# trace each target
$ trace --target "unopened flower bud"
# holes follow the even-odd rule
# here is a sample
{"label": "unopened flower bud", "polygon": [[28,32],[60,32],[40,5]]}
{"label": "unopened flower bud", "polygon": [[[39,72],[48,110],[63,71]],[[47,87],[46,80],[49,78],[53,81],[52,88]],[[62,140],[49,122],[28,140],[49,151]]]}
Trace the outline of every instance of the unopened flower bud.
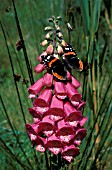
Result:
{"label": "unopened flower bud", "polygon": [[45,37],[47,39],[49,39],[51,37],[52,33],[53,32],[50,32],[46,34]]}
{"label": "unopened flower bud", "polygon": [[51,43],[47,48],[46,50],[47,54],[52,54],[53,52],[53,45]]}
{"label": "unopened flower bud", "polygon": [[56,34],[58,35],[57,36],[60,38],[64,37],[63,36],[61,32],[60,32]]}
{"label": "unopened flower bud", "polygon": [[53,22],[53,18],[49,18],[48,20],[49,22]]}
{"label": "unopened flower bud", "polygon": [[40,45],[44,46],[48,44],[48,42],[49,41],[45,40],[41,42]]}
{"label": "unopened flower bud", "polygon": [[58,44],[57,50],[58,54],[62,54],[63,52],[63,48],[59,45]]}
{"label": "unopened flower bud", "polygon": [[51,16],[54,21],[55,17],[56,16],[51,15],[53,16]]}
{"label": "unopened flower bud", "polygon": [[63,39],[61,42],[61,45],[65,47],[67,44]]}
{"label": "unopened flower bud", "polygon": [[49,31],[53,29],[52,27],[48,26],[47,27],[46,26],[44,30],[46,31]]}
{"label": "unopened flower bud", "polygon": [[60,30],[60,27],[57,25],[55,25],[56,30]]}
{"label": "unopened flower bud", "polygon": [[60,20],[62,19],[61,16],[58,16],[57,19]]}
{"label": "unopened flower bud", "polygon": [[71,23],[67,23],[67,26],[70,31],[73,31],[73,29],[71,25],[69,24]]}
{"label": "unopened flower bud", "polygon": [[48,39],[50,38],[50,34],[49,33],[45,35],[45,38]]}

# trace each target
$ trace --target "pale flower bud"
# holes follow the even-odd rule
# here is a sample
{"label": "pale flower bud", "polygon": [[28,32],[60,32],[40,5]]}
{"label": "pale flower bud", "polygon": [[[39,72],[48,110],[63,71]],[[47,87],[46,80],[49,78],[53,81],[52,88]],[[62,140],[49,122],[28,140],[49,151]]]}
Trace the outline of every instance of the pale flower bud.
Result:
{"label": "pale flower bud", "polygon": [[59,44],[57,48],[58,54],[62,54],[63,53],[63,49]]}
{"label": "pale flower bud", "polygon": [[53,52],[53,45],[51,43],[47,48],[46,50],[47,54],[52,54]]}
{"label": "pale flower bud", "polygon": [[48,32],[45,36],[46,39],[49,39],[51,36],[53,32]]}
{"label": "pale flower bud", "polygon": [[50,38],[50,34],[48,32],[45,36],[46,39],[49,39]]}
{"label": "pale flower bud", "polygon": [[71,25],[69,24],[71,23],[67,23],[67,26],[70,31],[73,31],[73,29]]}
{"label": "pale flower bud", "polygon": [[63,39],[61,42],[61,45],[65,47],[67,44]]}
{"label": "pale flower bud", "polygon": [[61,32],[60,32],[57,34],[59,38],[62,38],[63,36]]}
{"label": "pale flower bud", "polygon": [[40,45],[44,46],[48,44],[48,42],[49,41],[45,40],[41,42]]}

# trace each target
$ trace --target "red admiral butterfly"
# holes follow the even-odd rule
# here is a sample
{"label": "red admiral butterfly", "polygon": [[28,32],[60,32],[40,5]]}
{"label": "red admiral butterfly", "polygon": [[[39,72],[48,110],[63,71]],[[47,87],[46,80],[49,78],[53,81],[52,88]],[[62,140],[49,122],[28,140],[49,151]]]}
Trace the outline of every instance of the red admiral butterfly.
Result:
{"label": "red admiral butterfly", "polygon": [[69,71],[69,68],[74,68],[80,71],[86,71],[89,67],[87,63],[82,61],[78,58],[77,57],[76,51],[74,49],[70,44],[68,44],[64,47],[64,51],[63,60],[61,60],[58,58],[52,55],[42,55],[41,58],[42,62],[46,65],[48,72],[52,73],[54,76],[55,77],[60,80],[66,80],[67,74],[67,68]]}
{"label": "red admiral butterfly", "polygon": [[41,57],[41,58],[43,62],[46,66],[48,70],[48,72],[52,73],[54,76],[55,77],[60,80],[66,80],[67,70],[66,70],[64,65],[62,61],[58,58],[57,58],[52,55],[44,55],[42,56]]}

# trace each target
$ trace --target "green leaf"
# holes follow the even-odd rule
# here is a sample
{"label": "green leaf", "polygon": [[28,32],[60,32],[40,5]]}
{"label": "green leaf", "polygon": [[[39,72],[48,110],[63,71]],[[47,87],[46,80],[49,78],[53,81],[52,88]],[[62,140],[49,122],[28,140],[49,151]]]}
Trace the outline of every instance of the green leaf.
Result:
{"label": "green leaf", "polygon": [[83,26],[85,33],[85,34],[87,37],[90,33],[90,21],[89,8],[89,1],[87,0],[79,0],[79,4],[81,11],[81,13],[83,21]]}
{"label": "green leaf", "polygon": [[100,13],[101,0],[94,0],[94,4],[93,15],[93,27],[94,33],[97,31],[99,23]]}

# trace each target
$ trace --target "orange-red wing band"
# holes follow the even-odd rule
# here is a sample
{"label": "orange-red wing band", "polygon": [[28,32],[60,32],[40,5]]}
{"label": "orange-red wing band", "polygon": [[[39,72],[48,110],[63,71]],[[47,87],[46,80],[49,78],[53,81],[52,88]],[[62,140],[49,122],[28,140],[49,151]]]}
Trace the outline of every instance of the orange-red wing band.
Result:
{"label": "orange-red wing band", "polygon": [[83,63],[80,59],[79,61],[79,70],[82,71],[83,69]]}
{"label": "orange-red wing band", "polygon": [[64,80],[64,77],[59,75],[58,73],[54,72],[53,71],[53,75],[57,78],[61,80]]}
{"label": "orange-red wing band", "polygon": [[51,68],[53,63],[57,60],[59,59],[55,58],[49,62],[48,66]]}
{"label": "orange-red wing band", "polygon": [[64,54],[65,56],[72,55],[76,55],[74,56],[78,55],[74,52],[68,52]]}

